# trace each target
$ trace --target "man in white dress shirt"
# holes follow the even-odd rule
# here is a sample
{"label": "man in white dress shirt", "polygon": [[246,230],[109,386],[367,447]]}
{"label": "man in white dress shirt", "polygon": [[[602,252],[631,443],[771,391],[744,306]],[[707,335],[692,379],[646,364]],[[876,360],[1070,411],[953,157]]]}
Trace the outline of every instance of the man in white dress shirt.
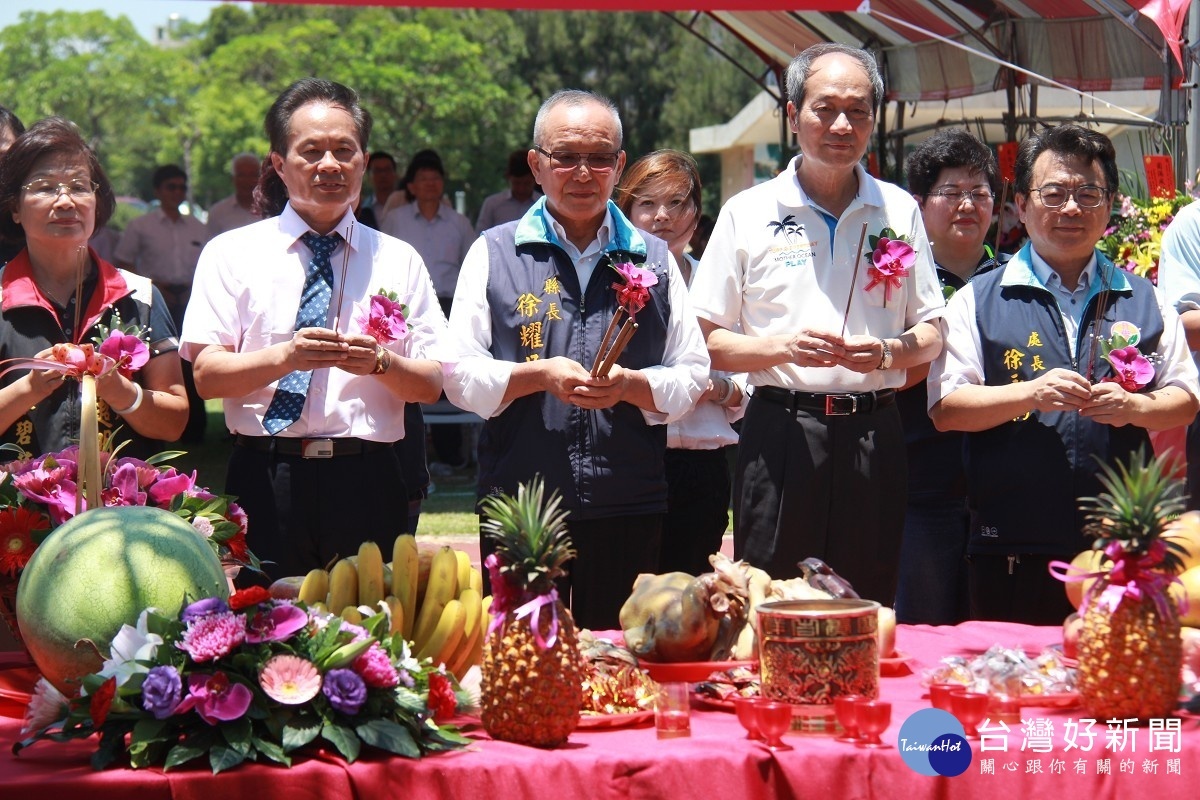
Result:
{"label": "man in white dress shirt", "polygon": [[233,194],[215,203],[209,211],[207,223],[209,239],[213,238],[222,233],[258,221],[262,217],[253,208],[253,190],[257,184],[260,171],[260,162],[258,157],[252,153],[244,152],[235,156],[231,162],[231,177],[235,190]]}
{"label": "man in white dress shirt", "polygon": [[[393,442],[404,437],[404,402],[433,402],[441,390],[441,368],[432,351],[446,324],[420,258],[409,245],[355,223],[353,213],[361,184],[371,120],[351,88],[311,77],[286,88],[269,110],[265,125],[271,148],[271,168],[263,172],[255,196],[268,218],[220,236],[203,252],[183,332],[183,356],[194,361],[197,386],[205,397],[223,397],[226,421],[236,438],[226,484],[253,520],[251,545],[261,557],[275,562],[267,568],[273,576],[298,575],[353,552],[368,538],[388,552],[394,537],[407,529],[407,509],[395,499],[407,495]],[[358,310],[381,288],[393,292],[405,306],[408,332],[393,343],[381,344],[365,332]],[[329,305],[316,322],[305,322],[321,294]]]}

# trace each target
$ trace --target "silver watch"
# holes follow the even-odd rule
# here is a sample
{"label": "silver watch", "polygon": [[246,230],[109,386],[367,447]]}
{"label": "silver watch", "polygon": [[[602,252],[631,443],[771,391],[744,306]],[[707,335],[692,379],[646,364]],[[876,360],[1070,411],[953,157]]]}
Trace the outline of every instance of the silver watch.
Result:
{"label": "silver watch", "polygon": [[891,349],[886,339],[881,338],[882,354],[881,359],[876,368],[878,370],[886,370],[891,367],[893,360]]}

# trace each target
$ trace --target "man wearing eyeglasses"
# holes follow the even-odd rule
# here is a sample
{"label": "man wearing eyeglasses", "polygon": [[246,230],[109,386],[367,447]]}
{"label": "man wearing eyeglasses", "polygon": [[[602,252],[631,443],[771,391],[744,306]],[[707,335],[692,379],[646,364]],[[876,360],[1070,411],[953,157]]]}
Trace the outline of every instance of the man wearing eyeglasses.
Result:
{"label": "man wearing eyeglasses", "polygon": [[[932,359],[942,343],[936,321],[944,307],[919,209],[907,191],[871,177],[859,164],[870,143],[876,111],[883,97],[882,77],[871,52],[824,42],[796,56],[787,72],[788,118],[802,151],[779,177],[734,196],[722,209],[691,289],[715,368],[749,373],[753,391],[742,426],[734,488],[734,553],[781,579],[794,576],[805,557],[820,557],[852,584],[859,595],[890,605],[894,595],[906,497],[905,444],[895,397],[907,370]],[[878,243],[872,236],[896,240],[896,252],[908,251],[885,278],[871,260]]]}
{"label": "man wearing eyeglasses", "polygon": [[[209,237],[207,226],[191,214],[183,214],[179,208],[187,196],[187,175],[178,165],[170,164],[157,167],[152,176],[154,194],[160,205],[146,214],[130,221],[121,236],[115,252],[116,263],[120,266],[150,278],[161,292],[177,328],[181,329],[194,275],[200,254]],[[202,442],[206,425],[206,414],[203,400],[196,391],[190,362],[183,363],[184,382],[189,402],[189,416],[188,423],[180,440],[186,442]]]}
{"label": "man wearing eyeglasses", "polygon": [[[479,494],[516,493],[518,484],[541,474],[549,490],[561,495],[577,557],[568,567],[571,610],[580,626],[613,628],[637,574],[655,569],[667,496],[665,473],[666,424],[689,411],[707,380],[709,363],[683,281],[664,242],[635,228],[609,198],[625,164],[619,115],[610,101],[586,91],[566,90],[551,96],[538,111],[528,162],[545,194],[518,220],[488,229],[474,242],[462,266],[449,322],[457,341],[460,357],[444,387],[452,402],[486,419],[479,443]],[[638,327],[606,376],[591,374],[625,282],[616,265],[636,263],[657,279],[634,318]],[[481,536],[485,556],[495,545]]]}
{"label": "man wearing eyeglasses", "polygon": [[1125,462],[1140,448],[1150,453],[1148,431],[1186,425],[1196,414],[1200,389],[1177,313],[1164,304],[1149,281],[1120,270],[1094,247],[1107,227],[1118,179],[1115,151],[1108,137],[1069,123],[1040,131],[1021,142],[1016,165],[1016,202],[1030,240],[1004,267],[974,280],[952,297],[944,319],[946,348],[931,369],[928,386],[931,417],[938,429],[966,431],[965,460],[971,521],[968,548],[968,586],[972,618],[1056,625],[1072,610],[1061,583],[1048,574],[1050,560],[1069,560],[1088,545],[1076,499],[1099,493],[1096,458],[1110,464]]}

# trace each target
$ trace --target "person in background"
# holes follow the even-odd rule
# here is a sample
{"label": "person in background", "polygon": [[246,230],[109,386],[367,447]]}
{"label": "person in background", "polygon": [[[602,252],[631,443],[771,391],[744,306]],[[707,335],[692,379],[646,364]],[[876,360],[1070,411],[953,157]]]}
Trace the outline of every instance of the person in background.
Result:
{"label": "person in background", "polygon": [[395,158],[388,152],[377,151],[370,155],[367,165],[367,171],[371,189],[363,195],[356,213],[357,220],[380,231],[389,198],[397,191],[397,175]]}
{"label": "person in background", "polygon": [[[741,426],[734,490],[735,555],[781,579],[798,574],[798,561],[816,556],[848,580],[861,596],[889,605],[893,600],[907,494],[904,437],[894,398],[907,370],[933,359],[942,344],[937,322],[944,308],[917,202],[901,188],[872,178],[860,164],[870,142],[883,91],[882,76],[870,51],[825,42],[808,48],[793,60],[787,71],[787,115],[802,152],[779,177],[734,196],[721,211],[691,291],[715,368],[749,372],[752,395]],[[887,279],[874,266],[870,236],[881,237],[886,228],[909,241],[880,253]]]}
{"label": "person in background", "polygon": [[[441,307],[448,318],[462,261],[476,236],[468,219],[441,201],[445,191],[445,170],[440,157],[434,150],[422,150],[414,155],[406,170],[405,182],[414,202],[390,211],[383,224],[383,231],[412,245],[420,255],[428,270]],[[463,424],[431,424],[430,438],[437,460],[429,466],[434,476],[446,476],[469,465],[472,460],[464,451],[464,437]]]}
{"label": "person in background", "polygon": [[260,160],[254,153],[243,152],[233,157],[230,166],[231,179],[235,190],[233,194],[215,203],[209,211],[207,226],[208,238],[213,238],[222,233],[257,221],[261,218],[255,211],[253,203],[253,190],[257,183],[260,170]]}
{"label": "person in background", "polygon": [[[698,575],[711,571],[709,556],[721,550],[723,536],[728,526],[731,485],[729,451],[739,437],[729,424],[740,417],[745,405],[744,377],[711,370],[705,388],[692,411],[667,426],[667,448],[664,461],[668,488],[668,509],[663,525],[658,574],[678,571]],[[690,285],[699,263],[685,251],[697,223],[701,202],[701,184],[695,161],[686,152],[662,150],[646,155],[627,168],[616,191],[616,204],[635,226],[664,240],[686,284]]]}
{"label": "person in background", "polygon": [[[0,106],[0,161],[2,161],[5,153],[10,149],[25,128],[20,119],[10,110],[4,106]],[[7,239],[0,232],[0,266],[6,263],[21,250],[21,243],[15,240],[11,241]]]}
{"label": "person in background", "polygon": [[[150,360],[128,378],[115,369],[96,380],[100,435],[129,441],[125,454],[146,458],[162,449],[161,442],[177,439],[187,419],[187,400],[183,390],[175,326],[161,294],[148,278],[121,270],[97,256],[86,246],[95,228],[105,224],[116,206],[112,187],[95,154],[72,123],[58,116],[38,121],[16,141],[0,163],[0,232],[23,247],[0,273],[0,360],[24,357],[48,357],[54,344],[92,343],[100,328],[112,326],[118,313],[122,326],[146,327]],[[54,370],[12,370],[0,380],[0,440],[17,445],[30,457],[56,451],[78,442],[80,429],[79,384]]]}
{"label": "person in background", "polygon": [[[187,194],[187,176],[181,168],[173,164],[157,167],[152,176],[154,192],[160,206],[129,222],[120,238],[115,255],[118,265],[152,279],[163,294],[177,330],[181,328],[199,255],[208,237],[207,227],[192,215],[182,213],[181,206]],[[203,440],[207,422],[205,404],[196,390],[190,363],[183,363],[184,384],[189,403],[189,418],[180,440],[195,443]]]}
{"label": "person in background", "polygon": [[[271,163],[261,174],[255,197],[265,219],[216,238],[202,253],[184,327],[183,356],[194,361],[197,386],[206,397],[222,397],[226,421],[235,438],[226,484],[253,521],[256,551],[274,577],[304,574],[373,540],[388,553],[396,536],[408,529],[407,516],[395,500],[409,496],[394,442],[406,435],[404,404],[434,401],[441,389],[442,365],[431,357],[436,341],[445,339],[445,323],[420,258],[410,246],[355,222],[353,212],[361,189],[371,118],[352,89],[331,81],[307,77],[284,89],[265,116]],[[380,288],[391,292],[407,307],[405,335],[385,345],[368,333],[360,310]]]}
{"label": "person in background", "polygon": [[[898,621],[913,624],[953,625],[967,618],[966,548],[968,532],[966,477],[962,462],[963,433],[937,431],[929,417],[925,382],[929,365],[921,365],[908,370],[905,387],[897,396],[908,453],[908,501],[901,547],[895,609]],[[920,143],[906,161],[908,188],[920,206],[943,294],[948,298],[974,276],[986,273],[999,264],[987,242],[1000,180],[997,164],[990,149],[966,130],[946,128]]]}
{"label": "person in background", "polygon": [[[570,574],[558,587],[580,627],[612,629],[638,573],[656,571],[668,491],[663,462],[667,424],[688,413],[707,381],[709,363],[682,278],[664,242],[638,232],[610,198],[625,163],[620,116],[611,101],[589,92],[566,89],[547,98],[536,116],[528,162],[545,193],[521,219],[488,230],[472,244],[458,281],[450,326],[460,352],[445,384],[451,402],[486,419],[479,443],[478,497],[503,492],[516,497],[518,485],[541,474],[548,494],[558,491],[578,556],[567,565]],[[605,333],[618,309],[619,295],[613,284],[626,285],[616,265],[640,264],[657,278],[635,319],[639,327],[607,375],[591,375]],[[495,545],[481,531],[481,554],[486,558]]]}
{"label": "person in background", "polygon": [[[1200,405],[1200,388],[1178,316],[1148,280],[1121,270],[1095,248],[1108,225],[1118,182],[1117,156],[1109,137],[1077,125],[1065,124],[1035,132],[1020,144],[1015,167],[1015,197],[1030,240],[1007,264],[975,278],[951,297],[944,321],[945,349],[931,368],[928,383],[930,415],[938,430],[966,432],[964,454],[969,503],[968,586],[971,618],[1057,626],[1072,609],[1061,584],[1047,570],[1052,560],[1070,560],[1087,546],[1078,499],[1099,494],[1097,459],[1109,465],[1128,461],[1139,449],[1151,453],[1148,432],[1190,423]],[[1134,352],[1120,348],[1120,360],[1104,353],[1116,334],[1133,342]]]}
{"label": "person in background", "polygon": [[504,176],[510,188],[486,197],[481,206],[476,223],[476,231],[480,233],[494,226],[518,219],[533,205],[539,195],[534,177],[528,164],[527,151],[520,148],[509,154]]}

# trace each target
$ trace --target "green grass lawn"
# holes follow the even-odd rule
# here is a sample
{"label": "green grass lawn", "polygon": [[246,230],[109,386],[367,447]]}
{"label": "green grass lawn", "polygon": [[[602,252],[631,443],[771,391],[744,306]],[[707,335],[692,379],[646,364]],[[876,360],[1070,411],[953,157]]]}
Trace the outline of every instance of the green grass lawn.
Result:
{"label": "green grass lawn", "polygon": [[[423,505],[419,531],[422,536],[457,535],[472,535],[478,532],[478,519],[474,512],[475,483],[473,470],[465,470],[444,478],[436,478],[434,491]],[[211,400],[206,403],[208,418],[204,443],[192,445],[181,445],[178,449],[188,451],[172,463],[181,471],[197,470],[199,483],[218,493],[224,492],[227,465],[232,443],[225,425],[220,400]],[[406,513],[406,506],[398,505],[397,514]]]}

